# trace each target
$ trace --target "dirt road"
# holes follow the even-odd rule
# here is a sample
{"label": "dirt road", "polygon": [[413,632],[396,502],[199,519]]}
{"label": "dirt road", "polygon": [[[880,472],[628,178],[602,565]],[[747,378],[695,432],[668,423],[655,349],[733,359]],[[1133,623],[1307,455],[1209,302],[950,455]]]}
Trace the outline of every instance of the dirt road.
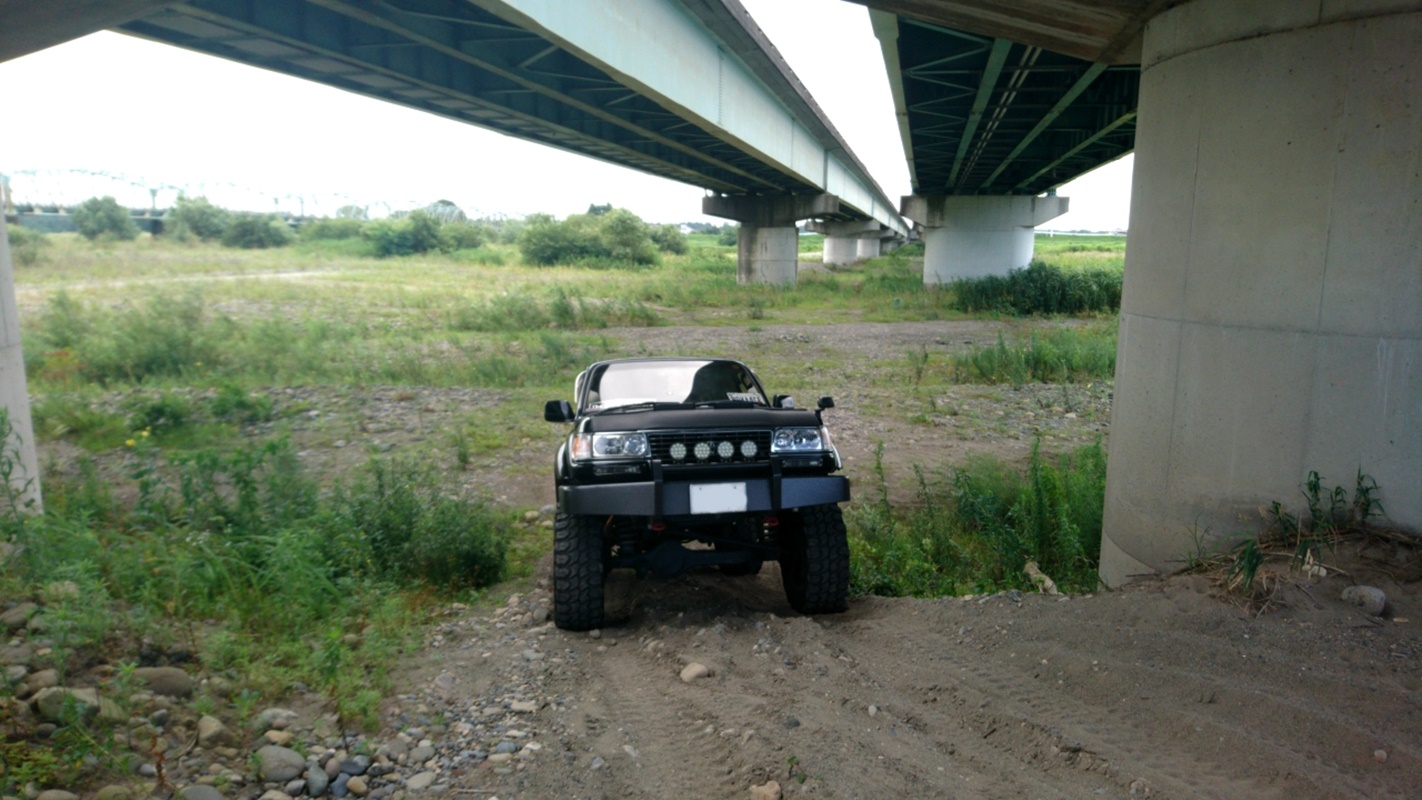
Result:
{"label": "dirt road", "polygon": [[[777,781],[785,797],[862,798],[1422,798],[1422,609],[1417,586],[1387,584],[1392,616],[1372,619],[1337,598],[1347,580],[1336,576],[1281,591],[1278,610],[1259,616],[1210,595],[1210,578],[1190,575],[1093,596],[1002,595],[930,600],[859,598],[845,615],[796,617],[783,600],[777,569],[769,564],[759,577],[731,578],[708,572],[663,582],[618,576],[610,610],[624,621],[594,635],[561,633],[545,622],[549,599],[541,588],[491,613],[464,609],[439,629],[438,645],[417,659],[409,680],[421,688],[391,715],[417,706],[451,723],[447,736],[456,738],[479,709],[515,694],[531,707],[514,756],[463,767],[456,756],[443,765],[451,791],[503,798],[749,798],[751,787]],[[710,675],[684,681],[682,671],[695,662]]]}

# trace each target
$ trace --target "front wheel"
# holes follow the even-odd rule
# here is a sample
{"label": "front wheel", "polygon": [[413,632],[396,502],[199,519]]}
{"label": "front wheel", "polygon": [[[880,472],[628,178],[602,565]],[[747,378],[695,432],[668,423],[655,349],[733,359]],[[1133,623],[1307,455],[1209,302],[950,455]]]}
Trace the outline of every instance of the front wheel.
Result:
{"label": "front wheel", "polygon": [[601,518],[597,517],[566,514],[560,511],[555,516],[553,574],[554,620],[558,628],[571,631],[584,631],[602,627],[604,619],[604,553]]}
{"label": "front wheel", "polygon": [[836,613],[846,610],[849,579],[849,551],[846,530],[839,505],[829,504],[804,508],[782,519],[781,534],[781,569],[787,600],[796,611],[805,614]]}

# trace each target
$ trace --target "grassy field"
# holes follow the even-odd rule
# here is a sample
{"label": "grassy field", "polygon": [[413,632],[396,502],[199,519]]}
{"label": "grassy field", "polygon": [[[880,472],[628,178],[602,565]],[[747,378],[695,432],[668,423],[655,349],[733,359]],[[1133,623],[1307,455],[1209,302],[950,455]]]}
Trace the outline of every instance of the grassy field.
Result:
{"label": "grassy field", "polygon": [[[795,287],[737,286],[734,249],[693,234],[686,252],[643,267],[525,266],[510,243],[426,256],[374,259],[358,240],[308,241],[274,250],[244,250],[150,239],[97,243],[55,234],[15,269],[36,433],[49,452],[69,454],[45,464],[46,514],[29,518],[0,497],[0,538],[23,547],[17,566],[0,577],[0,596],[39,597],[57,581],[73,582],[81,592],[52,598],[65,621],[51,662],[62,671],[97,657],[122,662],[141,639],[194,650],[205,664],[244,675],[250,704],[297,682],[326,691],[345,719],[372,720],[389,665],[431,599],[475,599],[503,579],[526,577],[549,546],[547,529],[529,519],[531,509],[466,491],[456,479],[470,464],[507,461],[516,480],[541,481],[549,449],[561,435],[536,414],[544,399],[564,396],[576,372],[593,359],[635,353],[635,338],[608,329],[709,326],[764,330],[771,326],[999,319],[1004,311],[959,311],[963,287],[924,288],[914,247],[844,268],[806,267]],[[857,592],[932,594],[1029,587],[1019,565],[1032,557],[1067,590],[1093,589],[1104,459],[1098,447],[1063,456],[1034,452],[1029,463],[923,463],[916,502],[891,506],[887,493],[861,492],[850,515]],[[1009,334],[948,361],[896,348],[853,364],[866,411],[884,407],[916,423],[952,385],[1110,381],[1115,359],[1114,314],[1004,326]],[[372,451],[322,473],[303,468],[292,437],[338,439],[345,429],[320,433],[330,414],[301,398],[316,389],[354,407],[367,403],[374,386],[419,414],[420,392],[431,386],[480,392],[481,404],[401,456]],[[1095,237],[1039,239],[1039,259],[1063,273],[1122,269],[1124,240]],[[793,390],[805,367],[835,370],[796,345],[771,343],[746,358]],[[12,443],[0,414],[0,467],[14,464]],[[823,237],[804,236],[800,248],[810,266]]]}

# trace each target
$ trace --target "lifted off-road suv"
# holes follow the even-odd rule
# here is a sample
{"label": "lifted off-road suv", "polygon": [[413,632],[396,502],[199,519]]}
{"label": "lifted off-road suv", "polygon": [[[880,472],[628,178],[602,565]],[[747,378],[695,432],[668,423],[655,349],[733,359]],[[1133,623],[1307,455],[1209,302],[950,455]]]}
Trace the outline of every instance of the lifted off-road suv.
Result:
{"label": "lifted off-road suv", "polygon": [[559,629],[584,631],[603,625],[605,574],[620,566],[671,578],[698,566],[717,566],[728,575],[756,574],[764,561],[779,560],[787,599],[794,609],[807,615],[845,610],[849,571],[846,532],[838,503],[849,500],[848,478],[834,474],[842,465],[820,416],[834,401],[821,397],[816,410],[799,410],[786,395],[768,399],[752,371],[738,361],[703,358],[643,358],[594,363],[577,377],[574,390],[577,411],[568,401],[549,401],[544,409],[547,421],[573,423],[573,430],[558,454],[556,468],[557,506],[554,551],[554,618]]}

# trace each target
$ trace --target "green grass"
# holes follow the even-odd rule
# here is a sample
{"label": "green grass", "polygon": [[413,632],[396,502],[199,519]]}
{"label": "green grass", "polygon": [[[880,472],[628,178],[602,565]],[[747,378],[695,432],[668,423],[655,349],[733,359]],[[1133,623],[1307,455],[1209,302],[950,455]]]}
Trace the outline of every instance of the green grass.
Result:
{"label": "green grass", "polygon": [[891,507],[880,466],[880,501],[855,505],[848,516],[851,550],[852,591],[892,596],[938,596],[1033,588],[1023,569],[1032,560],[1066,592],[1087,592],[1095,590],[1105,479],[1105,455],[1099,442],[1054,460],[1045,457],[1035,445],[1025,473],[992,458],[974,458],[962,467],[946,467],[935,473],[919,470],[918,503],[906,508]]}
{"label": "green grass", "polygon": [[1009,384],[1017,388],[1027,383],[1076,383],[1110,379],[1114,376],[1117,345],[1117,328],[1114,322],[1095,322],[1080,326],[1054,329],[1047,332],[1032,331],[1026,337],[1009,343],[1000,332],[996,345],[971,347],[968,352],[951,356],[951,368],[955,381],[962,383]]}

